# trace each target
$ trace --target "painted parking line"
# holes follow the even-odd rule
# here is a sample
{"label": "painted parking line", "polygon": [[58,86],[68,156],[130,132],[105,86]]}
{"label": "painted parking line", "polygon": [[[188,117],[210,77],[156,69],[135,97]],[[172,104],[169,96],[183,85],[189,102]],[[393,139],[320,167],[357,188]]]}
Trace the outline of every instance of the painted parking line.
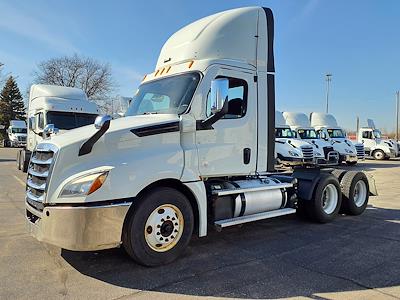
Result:
{"label": "painted parking line", "polygon": [[13,175],[13,176],[21,185],[25,187],[25,185],[26,185],[24,181],[23,181],[19,178],[17,176]]}

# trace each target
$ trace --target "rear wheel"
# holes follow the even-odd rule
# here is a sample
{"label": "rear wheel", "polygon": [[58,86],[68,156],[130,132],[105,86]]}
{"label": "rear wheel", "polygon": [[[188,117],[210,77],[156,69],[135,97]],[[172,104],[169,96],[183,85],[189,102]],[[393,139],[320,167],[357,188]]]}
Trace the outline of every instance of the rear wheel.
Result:
{"label": "rear wheel", "polygon": [[375,160],[384,160],[385,158],[385,153],[381,150],[376,150],[372,153],[374,154],[372,155]]}
{"label": "rear wheel", "polygon": [[315,190],[313,199],[309,201],[303,201],[303,203],[306,207],[308,215],[315,221],[322,223],[326,223],[332,221],[338,214],[341,204],[342,196],[340,187],[338,179],[332,175],[326,175],[321,177],[320,181],[319,181]]}
{"label": "rear wheel", "polygon": [[362,172],[351,171],[346,173],[341,182],[343,195],[342,210],[345,213],[351,215],[359,215],[364,212],[368,204],[369,196],[369,187],[368,180],[365,174]]}
{"label": "rear wheel", "polygon": [[340,182],[342,178],[347,171],[342,169],[335,169],[330,173],[335,176],[339,181]]}
{"label": "rear wheel", "polygon": [[153,191],[148,193],[139,199],[138,203],[134,204],[133,209],[129,214],[123,230],[123,245],[126,251],[134,260],[143,265],[150,266],[156,266],[170,263],[181,255],[187,246],[192,236],[194,220],[193,212],[190,204],[188,200],[183,194],[176,190],[171,188],[158,188]]}

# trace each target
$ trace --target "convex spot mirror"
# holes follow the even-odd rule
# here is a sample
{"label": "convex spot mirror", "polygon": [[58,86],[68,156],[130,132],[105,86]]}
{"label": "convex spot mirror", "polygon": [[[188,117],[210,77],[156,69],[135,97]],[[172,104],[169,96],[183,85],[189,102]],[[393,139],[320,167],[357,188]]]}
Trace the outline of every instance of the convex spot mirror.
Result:
{"label": "convex spot mirror", "polygon": [[104,115],[102,116],[97,116],[94,123],[95,128],[99,130],[100,129],[107,123],[109,124],[111,120],[112,119],[110,115]]}

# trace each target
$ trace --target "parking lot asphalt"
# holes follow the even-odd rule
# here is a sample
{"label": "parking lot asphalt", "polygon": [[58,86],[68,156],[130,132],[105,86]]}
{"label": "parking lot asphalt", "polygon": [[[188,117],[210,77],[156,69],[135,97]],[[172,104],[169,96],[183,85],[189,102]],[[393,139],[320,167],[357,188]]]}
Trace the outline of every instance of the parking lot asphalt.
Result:
{"label": "parking lot asphalt", "polygon": [[241,299],[256,298],[368,299],[400,299],[400,160],[378,162],[365,160],[356,167],[365,170],[375,177],[379,196],[370,198],[369,206],[365,213],[359,217],[340,216],[330,224],[316,224],[301,220],[294,215],[251,223],[217,232],[212,231],[206,238],[193,238],[188,250],[182,258],[169,265],[156,268],[147,268],[137,265],[120,249],[116,249],[94,252],[75,252],[40,243],[28,235],[25,228],[24,183],[26,175],[16,169],[16,149],[0,149],[0,299],[148,299],[231,298]]}

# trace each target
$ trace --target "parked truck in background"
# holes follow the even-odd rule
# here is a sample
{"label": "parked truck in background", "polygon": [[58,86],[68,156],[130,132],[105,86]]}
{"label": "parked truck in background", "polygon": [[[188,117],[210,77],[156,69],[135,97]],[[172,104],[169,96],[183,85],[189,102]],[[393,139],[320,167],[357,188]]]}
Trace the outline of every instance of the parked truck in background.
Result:
{"label": "parked truck in background", "polygon": [[170,37],[162,48],[155,71],[145,77],[138,89],[126,117],[114,120],[107,116],[98,117],[94,125],[78,128],[39,143],[33,153],[28,173],[26,196],[26,217],[31,233],[39,240],[67,249],[81,251],[97,250],[123,246],[130,256],[142,265],[153,266],[169,263],[178,257],[188,245],[193,233],[203,238],[213,228],[221,229],[243,223],[295,213],[304,214],[318,222],[328,222],[334,219],[341,208],[346,214],[359,215],[365,210],[370,192],[374,190],[374,183],[362,172],[348,172],[339,180],[327,170],[316,168],[296,168],[292,173],[280,174],[274,169],[275,159],[275,73],[273,47],[274,25],[272,12],[269,8],[249,7],[230,10],[206,17],[184,27]]}
{"label": "parked truck in background", "polygon": [[339,154],[339,163],[345,162],[349,165],[353,165],[357,163],[358,160],[363,160],[365,156],[364,147],[362,143],[353,143],[347,136],[346,131],[342,128],[338,126],[336,119],[333,115],[319,112],[312,112],[310,115],[310,120],[311,126],[315,128],[317,134],[329,141],[331,141],[334,148]]}
{"label": "parked truck in background", "polygon": [[24,120],[11,120],[10,123],[9,127],[7,129],[7,138],[4,142],[4,146],[15,147],[24,147],[26,144],[27,133],[27,129],[26,124]]}
{"label": "parked truck in background", "polygon": [[98,116],[98,108],[95,103],[88,101],[87,97],[84,91],[80,89],[68,87],[51,85],[36,84],[31,86],[29,97],[27,118],[28,122],[27,142],[25,148],[20,150],[17,154],[17,168],[26,172],[27,170],[32,151],[35,149],[36,145],[43,141],[47,135],[53,133],[48,125],[50,124],[59,130],[60,134],[64,131],[94,123],[95,118]]}
{"label": "parked truck in background", "polygon": [[382,134],[380,130],[375,127],[373,120],[369,119],[367,121],[368,126],[359,128],[357,136],[358,142],[363,144],[365,151],[366,155],[372,156],[376,160],[382,160],[386,159],[395,158],[398,154],[398,148],[390,140],[382,138]]}
{"label": "parked truck in background", "polygon": [[290,126],[286,124],[286,123],[281,111],[276,111],[275,116],[275,149],[277,162],[279,165],[290,166],[294,166],[308,164],[315,164],[314,153],[314,147],[308,143],[297,138],[295,132],[291,130]]}
{"label": "parked truck in background", "polygon": [[338,164],[339,159],[339,155],[337,151],[333,148],[332,143],[328,142],[327,139],[324,139],[319,136],[316,131],[311,125],[309,120],[306,114],[302,113],[294,112],[283,112],[283,117],[285,118],[286,124],[288,124],[292,130],[296,132],[296,137],[297,137],[307,142],[314,147],[314,153],[317,164],[324,164],[322,165],[331,164]]}

